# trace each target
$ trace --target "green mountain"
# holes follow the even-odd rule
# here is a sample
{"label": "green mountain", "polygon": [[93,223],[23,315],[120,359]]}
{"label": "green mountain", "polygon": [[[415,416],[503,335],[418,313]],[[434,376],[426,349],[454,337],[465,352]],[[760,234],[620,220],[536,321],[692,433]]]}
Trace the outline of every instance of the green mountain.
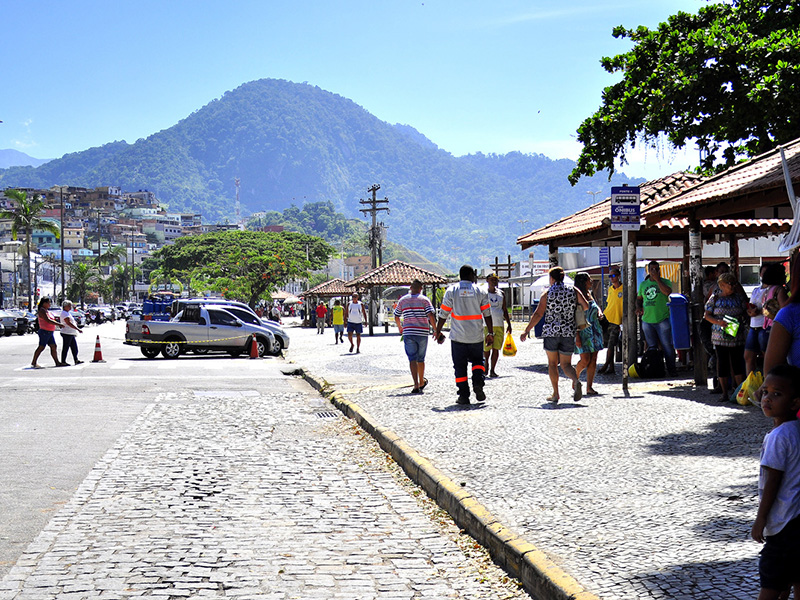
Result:
{"label": "green mountain", "polygon": [[47,187],[57,184],[84,186],[117,185],[126,190],[152,189],[172,210],[201,212],[206,222],[235,219],[235,178],[240,178],[241,215],[264,211],[277,211],[307,202],[329,201],[348,217],[361,217],[359,199],[367,197],[367,188],[376,182],[382,186],[378,197],[389,197],[391,212],[379,214],[391,239],[451,268],[463,262],[517,253],[516,236],[584,207],[592,201],[585,192],[638,181],[617,174],[610,182],[601,174],[573,189],[566,180],[574,162],[518,153],[500,156],[481,154],[457,157],[439,148],[411,126],[384,123],[348,99],[307,84],[267,79],[247,83],[202,107],[172,127],[130,144],[118,141],[53,160],[37,168],[17,167],[0,170],[0,187]]}

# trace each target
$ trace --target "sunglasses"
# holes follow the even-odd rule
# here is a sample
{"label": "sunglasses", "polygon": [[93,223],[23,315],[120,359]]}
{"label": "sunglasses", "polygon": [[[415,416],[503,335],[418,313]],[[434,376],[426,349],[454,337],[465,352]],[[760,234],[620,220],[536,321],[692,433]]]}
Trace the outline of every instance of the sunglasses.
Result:
{"label": "sunglasses", "polygon": [[613,273],[609,274],[609,277],[614,278],[620,277],[619,276],[619,274]]}

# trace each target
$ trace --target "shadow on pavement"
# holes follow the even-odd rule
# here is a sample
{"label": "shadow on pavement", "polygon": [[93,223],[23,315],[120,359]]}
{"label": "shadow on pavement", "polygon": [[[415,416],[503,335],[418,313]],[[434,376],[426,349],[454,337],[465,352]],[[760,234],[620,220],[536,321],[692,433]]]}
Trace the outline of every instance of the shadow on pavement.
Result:
{"label": "shadow on pavement", "polygon": [[462,405],[454,403],[454,404],[442,408],[432,407],[431,410],[438,413],[453,412],[472,411],[482,409],[487,407],[486,403],[472,403],[468,405]]}
{"label": "shadow on pavement", "polygon": [[763,427],[754,427],[752,417],[745,412],[738,412],[734,414],[720,415],[720,420],[710,424],[704,430],[675,432],[655,438],[649,447],[652,454],[694,456],[737,457],[757,456],[765,433],[769,428],[769,423],[764,420]]}
{"label": "shadow on pavement", "polygon": [[676,564],[669,567],[665,567],[656,572],[632,576],[631,582],[635,589],[642,587],[652,593],[654,598],[687,598],[706,599],[727,597],[728,598],[756,598],[759,587],[757,557],[751,559]]}

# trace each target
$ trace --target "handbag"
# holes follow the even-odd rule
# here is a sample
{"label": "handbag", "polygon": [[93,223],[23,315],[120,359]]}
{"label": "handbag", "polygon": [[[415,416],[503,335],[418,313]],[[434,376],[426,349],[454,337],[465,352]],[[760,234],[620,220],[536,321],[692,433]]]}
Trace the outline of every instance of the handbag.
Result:
{"label": "handbag", "polygon": [[778,287],[774,286],[770,291],[771,297],[763,303],[762,313],[767,319],[774,320],[777,315],[777,313],[780,309],[779,300],[775,297],[777,292]]}
{"label": "handbag", "polygon": [[589,325],[586,319],[585,312],[583,308],[578,303],[575,312],[575,318],[576,326],[579,331],[584,329],[588,327]]}

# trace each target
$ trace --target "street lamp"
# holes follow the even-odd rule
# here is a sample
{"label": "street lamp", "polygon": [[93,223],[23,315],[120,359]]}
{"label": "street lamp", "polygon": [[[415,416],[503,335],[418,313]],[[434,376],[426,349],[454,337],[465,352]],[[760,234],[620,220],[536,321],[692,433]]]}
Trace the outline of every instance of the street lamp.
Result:
{"label": "street lamp", "polygon": [[593,198],[592,203],[594,204],[596,201],[596,195],[602,193],[602,191],[588,191],[585,193],[592,195]]}

